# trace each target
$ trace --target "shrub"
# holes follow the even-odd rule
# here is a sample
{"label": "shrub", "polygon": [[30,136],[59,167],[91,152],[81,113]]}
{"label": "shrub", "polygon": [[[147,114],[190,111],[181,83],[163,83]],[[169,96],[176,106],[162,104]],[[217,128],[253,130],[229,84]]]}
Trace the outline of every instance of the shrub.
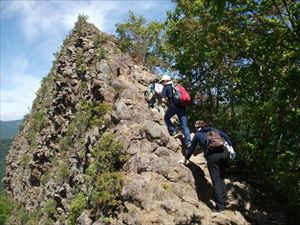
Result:
{"label": "shrub", "polygon": [[64,181],[68,179],[69,175],[69,170],[68,163],[63,161],[62,160],[59,164],[58,171],[58,178],[60,181]]}
{"label": "shrub", "polygon": [[94,189],[91,196],[91,203],[93,207],[97,211],[96,214],[99,214],[100,211],[102,215],[107,215],[114,211],[122,202],[121,195],[123,178],[120,172],[113,172],[111,173],[107,172],[109,173],[104,173],[98,177],[97,181],[95,183]]}
{"label": "shrub", "polygon": [[17,225],[15,224],[22,225],[34,225],[38,224],[39,221],[42,216],[42,212],[41,209],[38,209],[34,211],[28,211],[24,209],[21,205],[17,205],[14,210],[13,212],[12,210],[10,217],[9,216],[5,222],[6,225]]}
{"label": "shrub", "polygon": [[106,133],[104,134],[103,134],[98,144],[91,151],[94,156],[96,160],[96,165],[98,173],[114,171],[114,170],[119,169],[125,157],[122,151],[123,146],[122,145],[119,141],[116,141],[114,134],[110,133]]}
{"label": "shrub", "polygon": [[5,224],[6,219],[10,216],[10,214],[13,209],[13,207],[11,203],[5,195],[1,195],[0,198],[0,224]]}
{"label": "shrub", "polygon": [[85,22],[86,24],[89,18],[89,16],[84,14],[79,14],[77,18],[77,22],[75,23],[75,27],[79,26],[79,27],[83,25]]}
{"label": "shrub", "polygon": [[108,52],[107,51],[105,48],[101,47],[99,47],[96,51],[96,55],[95,60],[96,62],[101,60],[102,59],[106,59],[107,57]]}
{"label": "shrub", "polygon": [[25,137],[27,141],[31,147],[35,147],[37,134],[41,131],[44,126],[45,122],[46,110],[44,107],[42,107],[38,110],[40,111],[33,112],[31,116],[32,120],[31,125],[31,129],[26,132]]}
{"label": "shrub", "polygon": [[[95,216],[105,216],[110,215],[118,206],[122,204],[122,200],[121,195],[123,178],[120,172],[114,172],[119,169],[123,163],[125,156],[122,151],[123,147],[121,143],[117,140],[113,133],[104,133],[98,143],[91,151],[95,159],[92,164],[89,165],[87,171],[87,179],[90,183],[92,190],[89,200],[91,206],[92,206]],[[97,174],[101,174],[100,176]]]}
{"label": "shrub", "polygon": [[50,173],[51,169],[50,169],[48,170],[44,173],[42,175],[40,181],[42,185],[45,185],[49,180],[51,176],[51,171]]}
{"label": "shrub", "polygon": [[44,212],[49,216],[51,216],[55,213],[56,209],[56,201],[53,199],[49,199],[51,200],[48,200],[44,208]]}
{"label": "shrub", "polygon": [[111,111],[111,107],[107,102],[103,102],[99,104],[95,104],[87,101],[85,101],[80,104],[79,110],[76,113],[74,118],[69,125],[66,133],[62,139],[60,139],[59,143],[62,149],[63,150],[67,151],[70,146],[72,145],[73,139],[74,138],[79,138],[85,133],[87,129],[93,126],[100,126],[102,125],[106,127],[110,123],[110,119],[106,118],[105,115],[109,112]]}
{"label": "shrub", "polygon": [[25,155],[21,155],[20,163],[22,167],[23,168],[24,168],[29,165],[30,160],[32,159],[32,155],[28,154],[23,154]]}
{"label": "shrub", "polygon": [[76,224],[76,220],[80,215],[82,212],[87,206],[87,197],[83,194],[79,194],[78,196],[74,198],[70,204],[68,222],[69,225],[73,225]]}
{"label": "shrub", "polygon": [[103,33],[95,35],[94,39],[93,37],[94,44],[95,46],[99,46],[103,43],[107,42],[107,41],[109,38],[109,36]]}
{"label": "shrub", "polygon": [[80,48],[79,47],[76,51],[76,70],[79,76],[80,76],[84,75],[87,71],[88,69],[85,63],[84,62],[84,57],[83,50]]}

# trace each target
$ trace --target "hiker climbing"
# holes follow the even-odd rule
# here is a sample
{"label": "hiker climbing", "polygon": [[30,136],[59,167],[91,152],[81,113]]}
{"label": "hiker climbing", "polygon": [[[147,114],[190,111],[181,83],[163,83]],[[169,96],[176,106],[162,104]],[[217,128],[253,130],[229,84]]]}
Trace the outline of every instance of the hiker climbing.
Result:
{"label": "hiker climbing", "polygon": [[146,91],[144,93],[145,98],[148,103],[148,107],[151,109],[157,109],[162,115],[164,114],[164,110],[162,106],[162,101],[161,92],[162,94],[163,85],[159,83],[159,79],[157,78],[156,78],[152,80],[152,81],[148,86]]}
{"label": "hiker climbing", "polygon": [[198,130],[193,138],[190,148],[188,148],[185,154],[185,158],[179,161],[179,163],[187,164],[198,143],[203,151],[206,158],[209,172],[212,181],[214,196],[216,204],[217,211],[221,212],[225,210],[226,206],[227,198],[227,193],[225,184],[224,179],[224,175],[225,169],[227,165],[229,157],[233,159],[235,158],[235,154],[232,147],[232,143],[228,135],[222,131],[215,128],[209,127],[207,125],[204,121],[196,121],[195,128]]}
{"label": "hiker climbing", "polygon": [[164,87],[162,91],[162,102],[168,106],[167,110],[164,117],[165,122],[167,126],[169,132],[171,136],[175,136],[177,133],[176,128],[172,122],[171,123],[171,118],[175,115],[177,115],[184,135],[185,147],[189,147],[191,143],[190,131],[187,124],[188,122],[186,114],[186,106],[178,104],[175,103],[174,98],[174,85],[172,81],[171,82],[171,77],[167,75],[164,75],[160,81],[160,83],[162,83]]}

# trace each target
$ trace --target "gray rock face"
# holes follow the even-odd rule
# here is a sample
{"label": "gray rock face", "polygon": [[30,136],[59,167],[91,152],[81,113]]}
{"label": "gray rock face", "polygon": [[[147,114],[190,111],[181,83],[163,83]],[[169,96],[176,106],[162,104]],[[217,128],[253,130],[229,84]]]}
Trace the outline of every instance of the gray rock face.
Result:
{"label": "gray rock face", "polygon": [[[85,24],[80,32],[73,30],[47,79],[43,84],[33,105],[31,113],[24,121],[23,128],[15,139],[7,159],[7,172],[5,180],[8,196],[30,212],[39,212],[46,217],[45,221],[38,221],[38,224],[44,224],[47,219],[54,224],[67,224],[68,219],[73,218],[75,224],[87,225],[114,224],[140,225],[155,224],[249,224],[241,213],[232,210],[220,215],[212,213],[212,206],[208,204],[212,197],[208,195],[211,188],[208,171],[202,154],[192,159],[193,163],[186,167],[177,163],[182,157],[182,146],[180,141],[169,136],[161,115],[149,110],[143,96],[146,86],[155,76],[139,65],[134,65],[133,60],[117,48],[116,40],[102,33],[91,24]],[[89,165],[96,162],[92,152],[105,132],[112,132],[123,145],[122,151],[127,154],[127,160],[121,169],[124,179],[121,195],[123,203],[108,217],[104,217],[101,212],[94,212],[89,204],[78,203],[74,207],[74,200],[81,193],[87,193],[88,198],[93,188],[87,178]],[[92,104],[105,106],[111,109],[102,114],[93,115],[94,111],[84,111]],[[253,207],[250,195],[248,211]],[[99,57],[99,51],[106,52],[105,56]]]}

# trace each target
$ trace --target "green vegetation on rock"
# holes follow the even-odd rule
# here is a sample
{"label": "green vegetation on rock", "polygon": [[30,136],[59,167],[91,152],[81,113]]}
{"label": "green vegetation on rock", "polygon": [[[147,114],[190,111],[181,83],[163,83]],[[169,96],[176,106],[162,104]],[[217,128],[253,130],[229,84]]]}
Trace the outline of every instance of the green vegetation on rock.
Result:
{"label": "green vegetation on rock", "polygon": [[6,219],[10,216],[10,214],[13,209],[13,207],[11,203],[8,199],[4,194],[1,194],[0,197],[0,224],[5,224]]}
{"label": "green vegetation on rock", "polygon": [[88,201],[87,196],[86,198],[85,194],[80,194],[74,198],[70,204],[69,209],[68,225],[73,225],[77,224],[77,223],[76,219],[79,217],[83,210],[87,207]]}

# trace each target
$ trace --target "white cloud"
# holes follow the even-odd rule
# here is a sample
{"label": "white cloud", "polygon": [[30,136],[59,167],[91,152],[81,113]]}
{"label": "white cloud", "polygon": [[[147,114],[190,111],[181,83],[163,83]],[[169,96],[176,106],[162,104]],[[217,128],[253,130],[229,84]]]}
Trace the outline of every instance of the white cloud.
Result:
{"label": "white cloud", "polygon": [[129,10],[144,14],[145,17],[150,14],[156,11],[155,9],[163,8],[164,2],[156,1],[83,1],[11,1],[2,9],[3,13],[3,18],[13,17],[17,13],[21,18],[21,26],[26,38],[29,40],[45,34],[46,33],[50,36],[58,35],[67,30],[71,29],[76,21],[79,14],[84,14],[89,16],[89,21],[93,23],[101,30],[110,32],[114,31],[114,26],[117,21],[117,16],[125,18]]}
{"label": "white cloud", "polygon": [[27,71],[30,69],[30,65],[31,57],[20,54],[10,59],[13,66],[9,68],[6,72],[9,76],[1,76],[1,103],[0,112],[1,120],[7,120],[20,119],[28,112],[37,91],[40,85],[41,77],[33,74],[29,75]]}
{"label": "white cloud", "polygon": [[28,113],[32,103],[35,97],[35,93],[36,93],[40,85],[40,79],[32,76],[24,75],[13,75],[12,78],[13,80],[10,81],[12,87],[10,90],[4,89],[1,90],[1,109],[0,107],[1,115],[1,120],[9,120],[20,119],[27,113]]}

